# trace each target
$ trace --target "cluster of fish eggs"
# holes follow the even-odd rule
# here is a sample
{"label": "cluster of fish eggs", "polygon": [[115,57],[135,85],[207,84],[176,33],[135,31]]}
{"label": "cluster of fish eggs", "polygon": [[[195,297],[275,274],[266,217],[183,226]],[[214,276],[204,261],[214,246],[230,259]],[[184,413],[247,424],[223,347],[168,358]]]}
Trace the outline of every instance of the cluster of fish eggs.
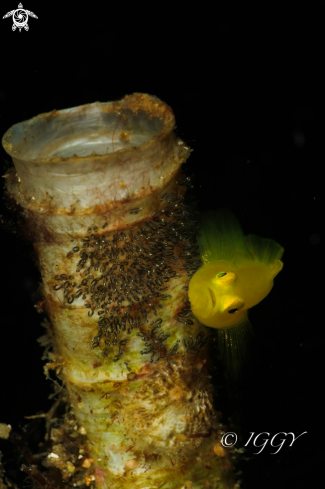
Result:
{"label": "cluster of fish eggs", "polygon": [[[67,256],[69,258],[78,257],[76,272],[82,272],[83,280],[78,285],[74,280],[74,276],[60,275],[54,277],[58,283],[54,286],[55,290],[63,289],[64,301],[70,304],[81,297],[90,317],[96,314],[98,318],[98,333],[92,341],[92,349],[102,345],[105,357],[109,354],[108,348],[115,347],[114,361],[119,360],[123,353],[123,348],[127,342],[125,334],[131,334],[132,330],[148,323],[147,311],[152,310],[155,316],[159,316],[158,311],[164,306],[160,303],[172,297],[168,292],[170,279],[182,278],[182,273],[187,273],[188,277],[192,276],[200,265],[199,251],[195,239],[197,228],[197,213],[194,205],[185,205],[182,199],[175,193],[162,195],[160,209],[153,213],[152,219],[132,228],[130,232],[121,231],[108,235],[99,232],[97,227],[89,228],[86,236],[82,238],[79,246],[74,246]],[[163,321],[159,318],[151,323],[148,329],[138,332],[145,343],[145,348],[141,353],[151,353],[151,361],[160,359],[164,350],[167,358],[179,351],[176,343],[169,351],[164,344],[168,336],[161,328]],[[185,301],[183,309],[178,313],[177,320],[185,324],[193,324],[193,317],[189,302]],[[143,209],[132,209],[130,213],[139,213]],[[108,225],[104,222],[103,229]]]}

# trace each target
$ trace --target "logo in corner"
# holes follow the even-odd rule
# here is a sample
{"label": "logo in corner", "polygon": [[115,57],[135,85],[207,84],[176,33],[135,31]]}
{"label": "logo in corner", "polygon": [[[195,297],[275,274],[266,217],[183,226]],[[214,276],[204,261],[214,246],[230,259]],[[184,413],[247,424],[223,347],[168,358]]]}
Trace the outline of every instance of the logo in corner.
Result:
{"label": "logo in corner", "polygon": [[29,30],[28,21],[28,17],[30,16],[37,19],[39,18],[32,12],[28,10],[23,9],[23,5],[19,2],[18,8],[7,13],[3,16],[3,19],[7,18],[11,16],[12,16],[13,21],[12,30],[14,31],[18,28],[20,32],[23,27],[27,32]]}

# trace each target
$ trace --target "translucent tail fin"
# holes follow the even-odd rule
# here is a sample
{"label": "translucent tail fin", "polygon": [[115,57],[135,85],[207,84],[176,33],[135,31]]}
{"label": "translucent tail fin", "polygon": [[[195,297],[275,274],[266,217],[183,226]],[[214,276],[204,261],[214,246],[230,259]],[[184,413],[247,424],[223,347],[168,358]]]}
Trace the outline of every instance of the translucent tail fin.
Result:
{"label": "translucent tail fin", "polygon": [[238,379],[242,371],[249,363],[251,347],[252,347],[254,336],[254,330],[247,316],[241,323],[231,328],[218,329],[218,347],[220,359],[231,378]]}

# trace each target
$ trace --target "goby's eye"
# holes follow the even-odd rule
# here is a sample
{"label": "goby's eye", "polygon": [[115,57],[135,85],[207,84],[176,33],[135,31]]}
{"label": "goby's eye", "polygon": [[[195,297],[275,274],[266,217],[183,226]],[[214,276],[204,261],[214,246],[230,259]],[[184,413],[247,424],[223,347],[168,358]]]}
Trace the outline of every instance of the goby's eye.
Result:
{"label": "goby's eye", "polygon": [[229,310],[228,311],[229,314],[233,314],[237,312],[238,310],[238,308],[234,308]]}
{"label": "goby's eye", "polygon": [[219,286],[223,286],[223,285],[227,286],[233,284],[236,280],[236,273],[232,271],[224,272],[226,271],[222,272],[218,272],[215,277],[212,281]]}

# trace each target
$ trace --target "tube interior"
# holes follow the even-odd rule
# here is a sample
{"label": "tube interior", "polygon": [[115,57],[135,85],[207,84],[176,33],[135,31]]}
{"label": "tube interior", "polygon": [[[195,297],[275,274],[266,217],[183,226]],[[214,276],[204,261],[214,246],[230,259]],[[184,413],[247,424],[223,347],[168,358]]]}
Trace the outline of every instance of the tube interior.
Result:
{"label": "tube interior", "polygon": [[135,112],[128,108],[123,108],[118,111],[107,111],[108,104],[94,103],[86,106],[52,112],[48,114],[43,114],[30,120],[13,126],[9,136],[11,149],[16,157],[23,157],[25,161],[30,160],[50,159],[56,157],[65,159],[75,155],[80,158],[92,155],[104,155],[124,149],[136,148],[148,142],[154,137],[160,134],[164,125],[164,120],[160,117],[152,117],[143,110]]}

